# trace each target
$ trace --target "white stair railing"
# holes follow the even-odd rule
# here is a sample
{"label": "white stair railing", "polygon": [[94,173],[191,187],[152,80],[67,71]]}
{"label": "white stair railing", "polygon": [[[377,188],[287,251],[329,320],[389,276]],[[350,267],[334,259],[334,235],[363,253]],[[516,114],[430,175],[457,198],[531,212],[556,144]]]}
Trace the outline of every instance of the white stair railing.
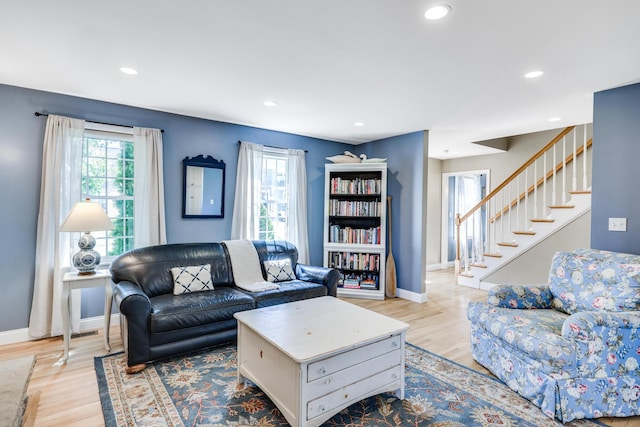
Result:
{"label": "white stair railing", "polygon": [[[469,211],[463,214],[456,214],[456,274],[470,276],[471,267],[481,265],[487,257],[501,257],[501,247],[518,245],[515,236],[519,234],[533,234],[531,222],[551,222],[550,214],[553,208],[567,208],[568,198],[571,192],[586,192],[590,186],[588,179],[588,149],[592,143],[587,134],[587,124],[578,127],[574,126],[567,127],[505,180]],[[567,141],[572,144],[567,155]],[[582,144],[578,146],[578,137],[582,137]],[[561,153],[562,157],[560,162],[556,157]],[[559,197],[562,205],[556,204]],[[552,163],[549,168],[548,157]],[[582,162],[577,161],[582,155]]]}

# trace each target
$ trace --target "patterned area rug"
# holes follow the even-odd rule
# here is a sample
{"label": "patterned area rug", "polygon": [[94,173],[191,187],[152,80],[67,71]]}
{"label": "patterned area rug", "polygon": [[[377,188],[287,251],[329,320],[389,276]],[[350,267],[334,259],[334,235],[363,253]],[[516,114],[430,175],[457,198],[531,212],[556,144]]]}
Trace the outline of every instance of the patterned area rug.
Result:
{"label": "patterned area rug", "polygon": [[[288,426],[287,421],[258,387],[238,385],[236,379],[236,345],[227,345],[194,354],[155,363],[139,374],[129,376],[125,372],[125,359],[122,353],[96,358],[95,364],[106,427],[137,426],[260,426],[265,427]],[[401,401],[392,394],[383,394],[355,403],[326,422],[322,426],[420,426],[463,427],[476,426],[525,427],[564,426],[559,422],[547,417],[536,407],[493,378],[474,371],[412,345],[408,343],[406,354],[405,400]],[[605,425],[594,421],[580,420],[563,425],[588,427]]]}

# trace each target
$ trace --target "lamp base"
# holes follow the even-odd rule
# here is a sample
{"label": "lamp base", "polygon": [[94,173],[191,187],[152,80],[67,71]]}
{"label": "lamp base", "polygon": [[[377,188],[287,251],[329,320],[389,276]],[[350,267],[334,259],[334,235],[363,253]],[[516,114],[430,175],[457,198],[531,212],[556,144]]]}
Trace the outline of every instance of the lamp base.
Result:
{"label": "lamp base", "polygon": [[95,268],[100,264],[101,260],[100,254],[96,251],[92,249],[82,249],[75,253],[72,258],[73,265],[78,271],[80,275],[89,274],[95,274]]}
{"label": "lamp base", "polygon": [[78,275],[86,275],[95,274],[95,268],[101,263],[101,257],[99,253],[92,248],[95,246],[95,239],[89,232],[85,232],[78,241],[78,247],[81,249],[73,255],[72,261],[73,265],[78,271]]}

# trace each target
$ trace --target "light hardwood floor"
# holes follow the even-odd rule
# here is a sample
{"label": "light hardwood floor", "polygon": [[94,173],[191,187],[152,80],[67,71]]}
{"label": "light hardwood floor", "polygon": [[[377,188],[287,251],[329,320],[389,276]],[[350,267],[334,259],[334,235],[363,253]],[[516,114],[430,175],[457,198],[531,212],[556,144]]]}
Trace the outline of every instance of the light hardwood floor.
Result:
{"label": "light hardwood floor", "polygon": [[[67,365],[59,363],[63,353],[62,341],[59,337],[32,342],[0,346],[0,361],[31,354],[36,354],[36,363],[29,386],[28,393],[30,397],[24,426],[104,426],[93,362],[93,357],[104,355],[103,330],[94,334],[72,338],[70,356]],[[429,272],[427,290],[430,301],[420,304],[397,298],[378,301],[355,299],[345,299],[351,302],[409,323],[411,326],[407,333],[407,341],[476,370],[487,373],[485,369],[473,361],[469,347],[469,323],[466,317],[466,306],[469,301],[480,301],[486,298],[486,292],[454,285],[452,271]],[[640,426],[640,417],[615,419],[609,418],[600,420],[612,426],[619,427]],[[119,326],[112,327],[110,332],[112,351],[117,352],[123,349],[119,334]]]}

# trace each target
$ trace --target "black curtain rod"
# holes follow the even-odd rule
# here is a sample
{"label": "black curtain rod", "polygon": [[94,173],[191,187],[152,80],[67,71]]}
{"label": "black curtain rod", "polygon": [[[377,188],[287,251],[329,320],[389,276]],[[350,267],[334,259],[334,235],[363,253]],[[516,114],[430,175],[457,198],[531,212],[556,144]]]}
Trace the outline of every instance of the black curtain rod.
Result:
{"label": "black curtain rod", "polygon": [[[279,149],[287,149],[282,147],[277,147],[268,145],[260,144],[263,145],[263,146],[268,148]],[[240,144],[244,141],[238,141],[238,144]],[[305,153],[308,153],[308,150],[304,150]]]}
{"label": "black curtain rod", "polygon": [[[85,120],[86,121],[91,123],[107,125],[124,127],[129,128],[133,128],[133,126],[124,125],[109,123],[105,122],[101,122]],[[43,113],[35,112],[35,116],[38,117],[42,116],[47,118],[48,114]],[[163,129],[160,129],[161,133],[165,133]]]}

